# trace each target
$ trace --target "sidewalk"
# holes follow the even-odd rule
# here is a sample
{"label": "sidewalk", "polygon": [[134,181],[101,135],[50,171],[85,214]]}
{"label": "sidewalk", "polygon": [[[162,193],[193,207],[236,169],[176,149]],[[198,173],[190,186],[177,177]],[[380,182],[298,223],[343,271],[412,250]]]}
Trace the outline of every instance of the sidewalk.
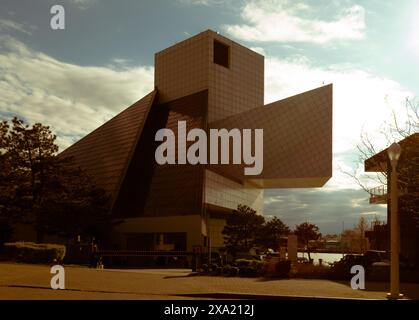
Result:
{"label": "sidewalk", "polygon": [[[50,280],[52,276],[48,266],[0,263],[0,299],[200,299],[204,298],[241,299],[307,298],[358,299],[385,299],[388,285],[384,283],[367,283],[367,290],[352,290],[348,283],[325,280],[292,279],[270,280],[255,278],[196,276],[189,276],[189,270],[181,270],[177,269],[169,270],[162,269],[132,270],[98,270],[75,266],[65,266],[66,290],[50,290]],[[407,298],[419,299],[419,284],[403,284],[401,287]]]}

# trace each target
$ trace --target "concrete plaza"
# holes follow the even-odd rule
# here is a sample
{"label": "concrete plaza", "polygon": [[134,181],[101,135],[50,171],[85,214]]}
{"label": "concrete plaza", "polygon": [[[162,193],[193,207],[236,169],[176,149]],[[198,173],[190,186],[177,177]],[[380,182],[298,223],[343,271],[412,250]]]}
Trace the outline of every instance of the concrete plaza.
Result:
{"label": "concrete plaza", "polygon": [[[233,299],[243,299],[314,298],[372,299],[385,299],[388,285],[384,283],[367,283],[367,290],[352,290],[348,282],[338,282],[326,280],[289,279],[277,280],[254,278],[198,276],[190,276],[190,270],[182,269],[169,269],[99,270],[76,266],[65,266],[65,290],[51,290],[50,285],[51,276],[50,266],[8,263],[0,263],[0,299],[81,299],[85,300],[122,299],[212,299],[216,298]],[[401,284],[402,291],[409,299],[419,299],[419,284]]]}

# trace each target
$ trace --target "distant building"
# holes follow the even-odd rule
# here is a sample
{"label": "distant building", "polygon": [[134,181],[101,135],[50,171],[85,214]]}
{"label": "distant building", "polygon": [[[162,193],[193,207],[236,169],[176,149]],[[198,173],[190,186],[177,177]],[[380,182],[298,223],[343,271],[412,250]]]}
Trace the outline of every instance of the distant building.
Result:
{"label": "distant building", "polygon": [[[402,152],[398,164],[399,181],[398,185],[399,191],[398,210],[400,229],[400,253],[402,260],[411,264],[419,265],[419,133],[415,133],[398,142],[402,149]],[[391,216],[390,210],[391,206],[390,189],[391,166],[387,154],[387,149],[385,149],[365,161],[365,172],[385,172],[387,175],[387,185],[375,188],[370,191],[370,204],[387,204],[387,224],[373,226],[373,231],[366,231],[366,236],[370,241],[372,249],[379,250],[389,250],[390,245],[390,235],[389,228]]]}
{"label": "distant building", "polygon": [[[112,236],[114,248],[142,250],[146,249],[187,250],[208,245],[208,236],[214,248],[223,246],[222,232],[227,215],[240,204],[247,205],[263,214],[264,188],[283,188],[322,187],[332,175],[332,84],[269,104],[264,106],[264,60],[263,56],[212,31],[208,30],[159,52],[155,56],[155,89],[144,97],[64,151],[62,156],[72,156],[112,197],[112,213],[114,217],[123,219],[123,223],[116,227]],[[187,129],[200,128],[207,131],[212,128],[264,129],[263,173],[256,176],[244,176],[243,165],[158,165],[155,160],[155,133],[162,128],[172,129],[176,133],[178,121],[186,121]]]}
{"label": "distant building", "polygon": [[326,240],[325,239],[321,239],[319,240],[309,240],[308,245],[308,249],[311,250],[317,250],[320,252],[329,252],[327,251],[334,252],[340,252],[344,249],[342,246],[342,242],[339,240],[334,240],[330,239]]}
{"label": "distant building", "polygon": [[324,249],[327,250],[335,251],[342,250],[342,245],[341,241],[337,240],[326,240],[324,244]]}

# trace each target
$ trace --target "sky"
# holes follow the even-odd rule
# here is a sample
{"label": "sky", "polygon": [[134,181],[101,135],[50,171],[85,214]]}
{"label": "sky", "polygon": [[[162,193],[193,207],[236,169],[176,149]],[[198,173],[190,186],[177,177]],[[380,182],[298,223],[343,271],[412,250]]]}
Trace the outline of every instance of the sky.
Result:
{"label": "sky", "polygon": [[[292,228],[297,224],[308,221],[317,224],[323,234],[340,233],[343,227],[352,229],[362,215],[371,221],[377,217],[385,221],[386,209],[385,205],[369,205],[368,196],[346,172],[353,173],[371,188],[378,184],[366,178],[356,145],[360,143],[361,132],[370,134],[378,151],[384,149],[388,144],[381,133],[393,110],[402,119],[406,98],[415,99],[419,94],[419,2],[414,0],[390,1],[315,0],[310,1],[290,0],[173,0],[169,1],[99,0],[0,0],[0,117],[7,120],[16,115],[31,123],[38,122],[49,125],[58,136],[57,142],[62,149],[70,145],[152,90],[154,75],[154,53],[207,29],[211,29],[264,55],[265,59],[265,102],[267,103],[330,83],[334,84],[333,103],[333,176],[323,188],[301,189],[265,190],[265,216],[278,216]],[[51,6],[61,4],[65,10],[65,30],[54,30],[50,28]]]}

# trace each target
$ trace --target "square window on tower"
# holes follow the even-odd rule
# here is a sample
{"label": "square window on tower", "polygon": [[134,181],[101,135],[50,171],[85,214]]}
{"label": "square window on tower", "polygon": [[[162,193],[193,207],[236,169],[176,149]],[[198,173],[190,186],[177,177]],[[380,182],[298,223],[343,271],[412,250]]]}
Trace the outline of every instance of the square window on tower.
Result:
{"label": "square window on tower", "polygon": [[229,50],[230,48],[226,45],[218,41],[214,40],[213,49],[213,62],[222,66],[229,68]]}

